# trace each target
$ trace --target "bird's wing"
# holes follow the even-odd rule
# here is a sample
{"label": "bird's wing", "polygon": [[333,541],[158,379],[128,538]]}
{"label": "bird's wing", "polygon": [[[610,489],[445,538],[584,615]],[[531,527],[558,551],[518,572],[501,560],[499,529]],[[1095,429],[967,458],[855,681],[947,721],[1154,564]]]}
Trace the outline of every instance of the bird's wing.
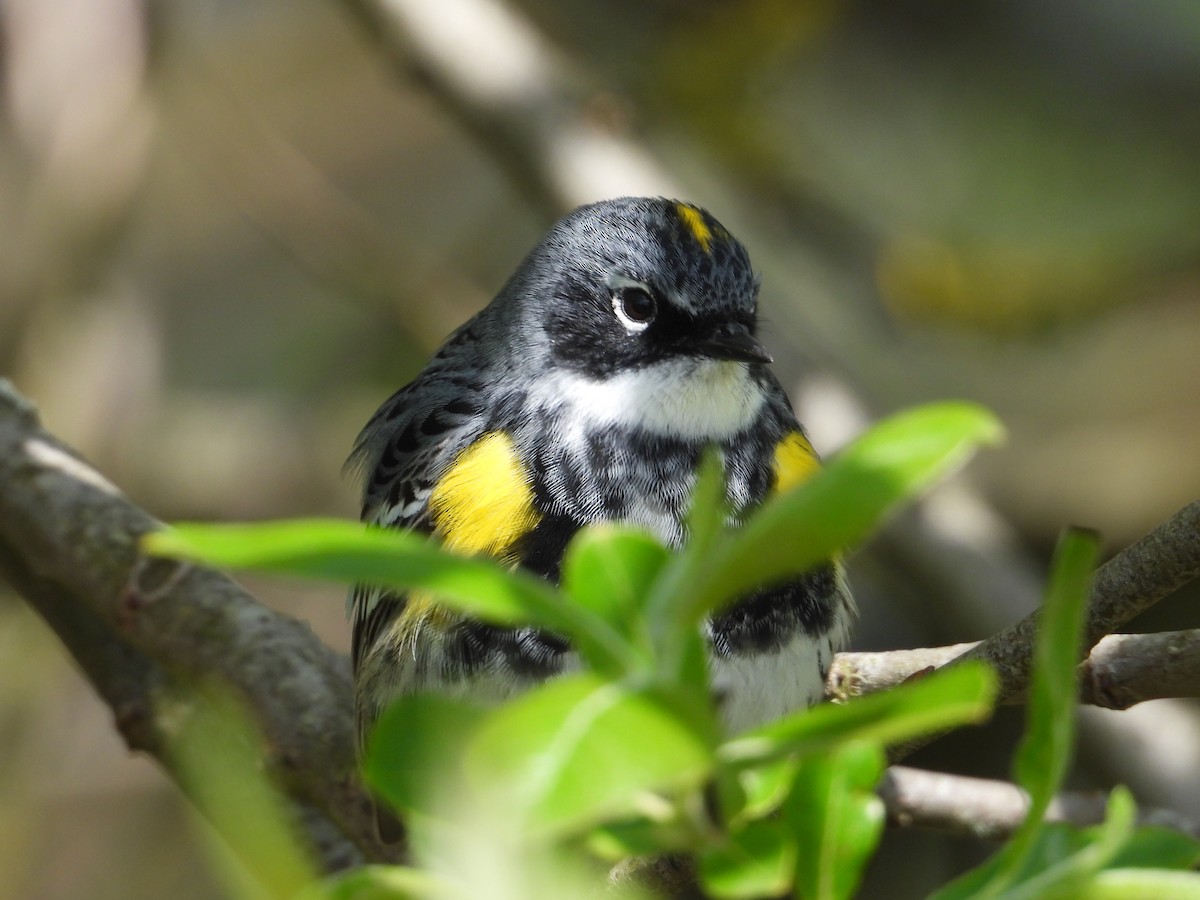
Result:
{"label": "bird's wing", "polygon": [[[383,404],[361,432],[346,466],[364,473],[362,519],[370,524],[432,532],[427,503],[435,481],[453,459],[485,430],[488,415],[483,401],[485,378],[479,362],[469,358],[475,342],[460,331],[414,381],[398,391]],[[403,596],[362,584],[353,589],[348,599],[348,612],[352,622],[352,659],[356,671],[363,656],[403,606]]]}

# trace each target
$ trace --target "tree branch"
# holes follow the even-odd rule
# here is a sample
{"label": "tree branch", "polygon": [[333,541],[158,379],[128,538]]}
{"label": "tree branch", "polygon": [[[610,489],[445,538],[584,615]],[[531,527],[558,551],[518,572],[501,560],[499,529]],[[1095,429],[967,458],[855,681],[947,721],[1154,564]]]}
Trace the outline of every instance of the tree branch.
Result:
{"label": "tree branch", "polygon": [[1126,709],[1145,700],[1176,698],[1200,698],[1200,628],[1192,630],[1146,634],[1113,634],[1100,640],[1080,669],[1080,698],[1083,703],[1113,709]]}
{"label": "tree branch", "polygon": [[136,544],[142,534],[161,526],[39,426],[34,410],[6,381],[0,380],[0,570],[54,629],[114,714],[117,727],[130,747],[156,758],[176,782],[182,780],[173,753],[174,729],[162,710],[166,700],[203,703],[198,681],[216,679],[232,687],[250,709],[263,734],[262,761],[293,805],[294,818],[323,868],[332,870],[396,855],[375,839],[369,804],[355,774],[350,672],[346,659],[322,644],[306,625],[264,608],[232,581],[215,571],[140,559]]}
{"label": "tree branch", "polygon": [[[1084,627],[1084,638],[1081,655],[1086,657],[1108,630],[1119,627],[1193,579],[1200,573],[1200,501],[1193,501],[1143,538],[1121,551],[1097,570],[1092,586]],[[1039,613],[1035,611],[1017,623],[968,649],[958,656],[957,660],[980,659],[992,666],[999,678],[998,701],[1005,702],[1020,697],[1028,687]],[[892,747],[889,752],[890,761],[897,762],[941,736],[934,734]]]}
{"label": "tree branch", "polygon": [[[1125,709],[1148,700],[1175,698],[1200,698],[1200,629],[1148,634],[1115,634],[1102,638],[1079,667],[1080,703],[1111,709]],[[830,700],[841,701],[893,687],[922,671],[938,668],[960,657],[977,646],[978,641],[941,647],[866,653],[844,653],[836,655],[827,680],[826,695]],[[1023,691],[1004,698],[1004,702],[1017,703],[1025,699]]]}
{"label": "tree branch", "polygon": [[[889,821],[897,826],[930,828],[992,841],[1002,841],[1011,836],[1024,820],[1029,808],[1028,796],[1016,785],[1008,782],[939,773],[902,766],[891,766],[877,790],[884,802]],[[1104,793],[1065,792],[1052,800],[1046,819],[1086,827],[1104,821],[1107,798]],[[1139,811],[1139,824],[1169,827],[1200,839],[1200,824],[1171,810],[1150,809]]]}
{"label": "tree branch", "polygon": [[[1200,501],[1193,501],[1138,541],[1124,549],[1097,570],[1091,592],[1084,632],[1082,655],[1086,656],[1099,641],[1200,574]],[[1005,699],[1023,692],[1028,684],[1038,620],[1037,611],[1014,625],[980,643],[963,654],[961,658],[987,661],[996,671],[1000,679],[1000,698]]]}

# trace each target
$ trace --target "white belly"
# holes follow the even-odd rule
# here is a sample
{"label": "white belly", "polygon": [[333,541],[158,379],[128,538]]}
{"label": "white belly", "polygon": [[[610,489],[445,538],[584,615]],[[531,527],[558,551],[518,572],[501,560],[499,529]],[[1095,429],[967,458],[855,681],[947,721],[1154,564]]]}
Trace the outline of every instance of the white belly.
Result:
{"label": "white belly", "polygon": [[712,686],[726,734],[733,736],[795,711],[806,708],[820,701],[824,692],[824,674],[821,670],[821,660],[827,666],[833,655],[833,633],[815,637],[799,632],[783,647],[776,651],[751,655],[714,657],[710,661]]}

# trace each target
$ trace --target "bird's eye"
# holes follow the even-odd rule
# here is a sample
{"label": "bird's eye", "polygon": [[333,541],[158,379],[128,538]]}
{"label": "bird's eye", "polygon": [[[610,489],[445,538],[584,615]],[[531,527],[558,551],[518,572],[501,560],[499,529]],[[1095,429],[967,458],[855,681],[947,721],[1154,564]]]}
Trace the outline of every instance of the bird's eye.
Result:
{"label": "bird's eye", "polygon": [[644,331],[657,315],[657,303],[653,296],[644,288],[637,286],[626,286],[615,292],[613,298],[613,307],[618,318],[627,330],[634,332]]}

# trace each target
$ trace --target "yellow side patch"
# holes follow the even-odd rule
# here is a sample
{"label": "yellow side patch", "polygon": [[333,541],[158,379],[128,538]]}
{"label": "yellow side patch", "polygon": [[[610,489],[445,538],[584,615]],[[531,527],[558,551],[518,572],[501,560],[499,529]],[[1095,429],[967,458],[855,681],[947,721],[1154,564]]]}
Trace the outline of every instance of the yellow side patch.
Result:
{"label": "yellow side patch", "polygon": [[502,432],[491,432],[464,450],[434,486],[429,499],[429,506],[439,535],[447,548],[467,555],[484,554],[504,558],[519,540],[536,526],[541,517],[533,506],[534,495],[529,479],[512,439]]}
{"label": "yellow side patch", "polygon": [[439,604],[434,596],[426,592],[416,591],[408,594],[402,610],[390,627],[396,642],[407,648],[416,642],[421,628],[428,626],[443,629],[462,619],[462,616]]}
{"label": "yellow side patch", "polygon": [[710,253],[711,244],[713,237],[713,233],[705,221],[701,212],[697,209],[682,203],[677,203],[675,207],[681,221],[701,246],[705,253]]}
{"label": "yellow side patch", "polygon": [[774,492],[782,493],[805,482],[820,469],[820,462],[815,451],[804,435],[799,432],[791,432],[776,445],[774,456]]}

